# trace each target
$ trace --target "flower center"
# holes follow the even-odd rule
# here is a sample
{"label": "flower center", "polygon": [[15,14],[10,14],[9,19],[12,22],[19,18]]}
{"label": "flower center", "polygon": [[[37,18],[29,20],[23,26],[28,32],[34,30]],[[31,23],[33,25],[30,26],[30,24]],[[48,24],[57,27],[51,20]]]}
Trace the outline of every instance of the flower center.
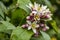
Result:
{"label": "flower center", "polygon": [[32,23],[31,26],[33,28],[35,28],[36,24],[34,23]]}
{"label": "flower center", "polygon": [[39,5],[38,10],[39,11],[41,9]]}
{"label": "flower center", "polygon": [[34,18],[36,20],[40,19],[39,18],[39,15],[36,14]]}

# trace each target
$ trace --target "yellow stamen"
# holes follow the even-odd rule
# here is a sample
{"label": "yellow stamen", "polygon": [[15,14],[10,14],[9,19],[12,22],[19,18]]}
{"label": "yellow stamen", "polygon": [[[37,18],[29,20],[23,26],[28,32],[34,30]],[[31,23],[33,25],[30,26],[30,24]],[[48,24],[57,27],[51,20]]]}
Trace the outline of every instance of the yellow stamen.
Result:
{"label": "yellow stamen", "polygon": [[39,5],[38,10],[39,11],[41,9]]}
{"label": "yellow stamen", "polygon": [[34,20],[38,20],[39,19],[39,15],[36,14],[34,18],[36,19]]}
{"label": "yellow stamen", "polygon": [[31,26],[33,28],[35,28],[36,24],[34,23],[32,23]]}

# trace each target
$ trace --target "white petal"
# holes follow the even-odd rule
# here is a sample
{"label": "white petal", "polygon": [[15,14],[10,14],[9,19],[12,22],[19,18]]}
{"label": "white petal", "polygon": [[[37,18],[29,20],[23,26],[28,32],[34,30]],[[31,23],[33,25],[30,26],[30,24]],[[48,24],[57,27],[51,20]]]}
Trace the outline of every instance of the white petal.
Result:
{"label": "white petal", "polygon": [[45,12],[47,11],[42,11],[42,15],[45,15]]}
{"label": "white petal", "polygon": [[26,22],[30,25],[31,25],[31,22],[29,21]]}
{"label": "white petal", "polygon": [[32,28],[34,29],[32,29],[34,33],[36,33],[36,29]]}
{"label": "white petal", "polygon": [[31,28],[31,26],[29,26],[28,29],[29,31]]}
{"label": "white petal", "polygon": [[46,9],[45,11],[50,13],[49,9]]}
{"label": "white petal", "polygon": [[37,29],[39,26],[40,25],[36,25]]}
{"label": "white petal", "polygon": [[29,19],[30,17],[31,16],[27,16],[26,19]]}
{"label": "white petal", "polygon": [[29,6],[32,7],[33,7],[32,3],[29,3]]}
{"label": "white petal", "polygon": [[48,20],[52,20],[51,16]]}
{"label": "white petal", "polygon": [[46,10],[47,6],[43,6],[42,4],[42,9],[45,10]]}
{"label": "white petal", "polygon": [[32,11],[32,13],[37,14],[37,11]]}
{"label": "white petal", "polygon": [[48,28],[50,27],[46,26],[47,29],[50,29]]}
{"label": "white petal", "polygon": [[34,6],[37,11],[39,5],[38,5],[35,1]]}

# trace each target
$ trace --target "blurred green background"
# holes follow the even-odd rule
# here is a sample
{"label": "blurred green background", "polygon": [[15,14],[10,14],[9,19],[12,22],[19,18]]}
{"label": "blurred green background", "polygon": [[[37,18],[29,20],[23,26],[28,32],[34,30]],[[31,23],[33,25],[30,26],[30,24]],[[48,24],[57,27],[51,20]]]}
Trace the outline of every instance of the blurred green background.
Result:
{"label": "blurred green background", "polygon": [[[17,0],[0,0],[0,13],[3,13],[1,12],[1,8],[2,8],[3,12],[5,15],[3,16],[3,14],[1,14],[2,16],[0,16],[0,20],[5,20],[8,19],[9,22],[9,18],[11,19],[10,21],[13,25],[18,26],[20,24],[21,25],[22,23],[25,23],[25,21],[23,21],[22,23],[20,23],[21,22],[20,20],[22,20],[23,18],[21,18],[21,16],[27,16],[25,15],[26,12],[23,9],[19,9],[18,4],[17,4]],[[32,3],[35,2],[46,5],[48,6],[53,14],[53,20],[55,20],[56,21],[57,27],[59,28],[59,32],[60,32],[60,0],[30,0]],[[7,32],[0,32],[0,40],[9,40],[10,39],[10,35],[12,35],[10,34],[11,32],[9,32],[7,33]],[[50,35],[52,35],[51,40],[60,40],[60,33],[58,33],[57,36],[56,33],[51,29],[51,31],[47,32],[50,33]],[[19,14],[19,12],[22,13],[23,12],[23,14]],[[6,19],[5,16],[8,16]],[[21,16],[18,16],[18,15],[21,15]],[[20,17],[21,19],[19,19]],[[1,24],[0,27],[1,27]],[[16,13],[18,13],[16,14]],[[8,17],[10,17],[8,18]],[[16,21],[16,20],[18,20]],[[23,10],[23,11],[22,10]],[[24,11],[24,12],[23,11]],[[5,13],[6,13],[6,14]],[[24,14],[24,15],[23,15]],[[3,19],[2,18],[3,18]],[[53,33],[52,33],[53,32]]]}

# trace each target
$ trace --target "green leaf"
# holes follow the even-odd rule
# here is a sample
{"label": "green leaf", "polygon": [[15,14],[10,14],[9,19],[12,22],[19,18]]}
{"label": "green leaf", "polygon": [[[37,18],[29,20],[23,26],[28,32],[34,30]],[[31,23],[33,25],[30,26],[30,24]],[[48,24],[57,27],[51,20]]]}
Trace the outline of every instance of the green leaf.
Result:
{"label": "green leaf", "polygon": [[15,29],[15,26],[7,21],[1,21],[2,24],[0,24],[0,31],[1,31],[4,30],[2,31],[7,30],[11,30]]}
{"label": "green leaf", "polygon": [[41,31],[41,33],[42,35],[37,36],[39,37],[32,37],[31,40],[50,40],[50,38],[48,34],[44,32]]}
{"label": "green leaf", "polygon": [[6,7],[3,3],[3,2],[0,1],[0,7],[3,12],[7,13],[7,11]]}
{"label": "green leaf", "polygon": [[49,22],[50,24],[57,33],[58,33],[58,28],[56,22],[56,21],[53,20]]}
{"label": "green leaf", "polygon": [[5,26],[2,24],[0,24],[0,32],[6,31],[6,26]]}
{"label": "green leaf", "polygon": [[27,5],[32,2],[29,1],[31,0],[18,0],[17,2],[20,8],[24,9],[28,14],[29,12],[29,10],[26,5]]}
{"label": "green leaf", "polygon": [[6,19],[9,23],[10,19],[9,16],[8,18],[7,16]]}
{"label": "green leaf", "polygon": [[4,18],[4,15],[2,10],[1,9],[0,7],[0,16]]}
{"label": "green leaf", "polygon": [[0,31],[0,40],[9,40],[8,35],[5,33],[1,33]]}
{"label": "green leaf", "polygon": [[37,37],[32,37],[31,40],[44,40],[44,38],[40,35]]}
{"label": "green leaf", "polygon": [[44,39],[45,40],[50,40],[50,36],[46,33],[42,31],[40,31]]}
{"label": "green leaf", "polygon": [[22,22],[26,20],[24,19],[27,15],[27,13],[22,9],[16,9],[13,13],[12,11],[12,15],[11,22],[15,25],[19,25],[20,24],[21,25],[23,23],[25,22]]}
{"label": "green leaf", "polygon": [[58,40],[60,40],[60,30],[59,28],[59,33],[57,35]]}
{"label": "green leaf", "polygon": [[30,40],[30,39],[33,34],[33,32],[22,28],[20,27],[18,27],[14,30],[13,31],[11,36],[11,40]]}
{"label": "green leaf", "polygon": [[54,29],[50,29],[49,31],[46,32],[50,35],[48,36],[52,36],[51,37],[55,35],[56,33]]}
{"label": "green leaf", "polygon": [[6,33],[11,34],[11,30],[7,29],[7,27],[5,25],[1,24],[0,24],[0,32],[2,32]]}

